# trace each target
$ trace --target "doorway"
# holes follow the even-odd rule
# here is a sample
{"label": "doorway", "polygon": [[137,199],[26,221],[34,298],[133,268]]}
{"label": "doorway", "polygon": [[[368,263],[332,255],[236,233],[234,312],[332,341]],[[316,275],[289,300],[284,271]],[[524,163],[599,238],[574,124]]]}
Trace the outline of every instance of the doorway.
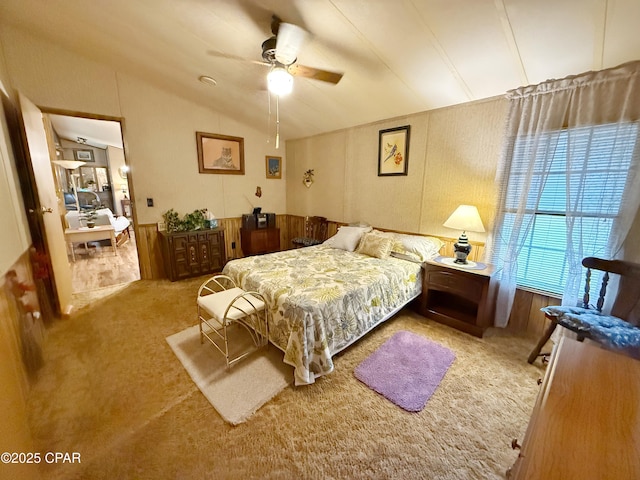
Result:
{"label": "doorway", "polygon": [[[115,226],[116,247],[112,248],[112,239],[68,243],[68,258],[71,269],[71,287],[74,298],[74,304],[78,304],[77,297],[105,288],[129,283],[140,279],[140,273],[130,193],[129,174],[125,155],[121,125],[119,121],[42,110],[51,125],[51,138],[57,159],[64,162],[54,162],[55,188],[59,198],[66,199],[62,208],[64,227],[76,230],[87,228],[85,224],[90,212],[94,212],[97,225]],[[74,237],[67,234],[67,239]]]}

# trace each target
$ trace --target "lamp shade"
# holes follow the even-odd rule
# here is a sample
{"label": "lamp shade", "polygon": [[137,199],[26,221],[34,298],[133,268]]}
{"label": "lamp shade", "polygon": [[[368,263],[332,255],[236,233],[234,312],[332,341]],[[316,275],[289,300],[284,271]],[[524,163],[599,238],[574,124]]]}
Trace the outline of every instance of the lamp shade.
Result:
{"label": "lamp shade", "polygon": [[465,231],[478,232],[485,232],[483,224],[476,206],[467,205],[460,205],[443,224],[444,227]]}
{"label": "lamp shade", "polygon": [[62,167],[68,170],[74,170],[86,164],[87,163],[82,161],[68,160],[54,160],[51,162]]}
{"label": "lamp shade", "polygon": [[267,76],[268,89],[272,93],[279,96],[285,95],[291,93],[293,85],[293,76],[288,71],[281,67],[274,67]]}

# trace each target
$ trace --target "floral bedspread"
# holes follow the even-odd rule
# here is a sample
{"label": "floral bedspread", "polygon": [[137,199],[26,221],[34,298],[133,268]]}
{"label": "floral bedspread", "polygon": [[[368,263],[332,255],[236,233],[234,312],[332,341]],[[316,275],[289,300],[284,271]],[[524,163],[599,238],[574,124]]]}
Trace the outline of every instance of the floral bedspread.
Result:
{"label": "floral bedspread", "polygon": [[301,385],[314,383],[316,377],[329,373],[333,370],[332,355],[349,345],[373,328],[395,310],[419,294],[421,290],[421,272],[419,264],[391,257],[381,259],[321,245],[257,256],[246,257],[228,262],[223,271],[246,291],[257,291],[265,296],[270,309],[270,341],[285,352],[284,361],[295,368],[295,384]]}

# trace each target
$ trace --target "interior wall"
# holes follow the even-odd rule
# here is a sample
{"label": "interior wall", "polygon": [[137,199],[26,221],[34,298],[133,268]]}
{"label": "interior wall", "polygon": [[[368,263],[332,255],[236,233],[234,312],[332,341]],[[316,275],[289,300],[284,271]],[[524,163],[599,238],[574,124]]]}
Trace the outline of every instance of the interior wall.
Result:
{"label": "interior wall", "polygon": [[[291,180],[287,185],[287,212],[296,215],[322,215],[338,222],[364,222],[383,228],[455,238],[461,233],[441,226],[459,204],[472,204],[477,206],[488,232],[495,212],[495,176],[502,147],[503,129],[508,107],[507,101],[500,97],[387,120],[307,138],[287,141],[287,155]],[[379,130],[410,125],[410,134],[407,176],[378,177],[378,152]],[[302,173],[309,168],[315,169],[314,184],[308,189],[302,185]],[[486,241],[486,233],[468,233],[471,240],[482,242]]]}
{"label": "interior wall", "polygon": [[[30,267],[24,263],[31,242],[16,170],[4,109],[0,103],[0,224],[4,226],[0,231],[0,281],[3,285],[0,289],[0,389],[3,393],[0,397],[0,451],[19,452],[33,451],[33,443],[27,420],[25,404],[28,390],[27,374],[20,353],[20,326],[12,312],[9,297],[4,286],[5,274],[17,264],[23,266],[25,272]],[[36,465],[19,464],[11,465],[0,464],[0,478],[14,478],[35,479],[39,477]],[[12,94],[11,85],[5,64],[3,52],[3,45],[0,39],[0,95]]]}
{"label": "interior wall", "polygon": [[[0,397],[0,452],[33,452],[33,442],[27,419],[26,404],[30,386],[25,361],[26,342],[25,333],[31,336],[32,317],[24,318],[16,304],[22,300],[16,297],[11,284],[12,282],[4,273],[0,278],[0,387],[3,393]],[[36,464],[7,463],[3,461],[0,465],[0,478],[32,479],[39,478]],[[26,253],[11,266],[12,273],[16,272],[18,280],[33,285],[28,252]],[[39,344],[31,344],[39,348]]]}
{"label": "interior wall", "polygon": [[[130,168],[131,192],[135,192],[134,200],[138,223],[151,224],[160,221],[164,212],[172,208],[182,214],[206,207],[218,217],[233,217],[250,212],[253,206],[261,206],[265,212],[285,213],[287,163],[283,147],[279,151],[266,142],[266,133],[245,126],[214,110],[215,106],[193,104],[172,93],[63,49],[18,28],[4,25],[0,29],[0,35],[6,54],[7,68],[14,87],[42,108],[55,109],[124,118],[125,151]],[[199,174],[196,144],[196,131],[244,137],[245,175]],[[266,179],[265,160],[267,156],[283,156],[282,180]],[[257,186],[261,186],[262,198],[254,196]],[[153,199],[153,206],[147,206],[147,199]]]}
{"label": "interior wall", "polygon": [[[339,131],[312,137],[293,142],[287,140],[286,145],[288,163],[287,192],[287,203],[286,208],[288,214],[301,216],[310,215],[324,216],[330,219],[344,219],[346,205],[344,201],[346,172],[345,167],[346,131]],[[310,169],[314,170],[313,183],[309,188],[303,184],[303,173]]]}

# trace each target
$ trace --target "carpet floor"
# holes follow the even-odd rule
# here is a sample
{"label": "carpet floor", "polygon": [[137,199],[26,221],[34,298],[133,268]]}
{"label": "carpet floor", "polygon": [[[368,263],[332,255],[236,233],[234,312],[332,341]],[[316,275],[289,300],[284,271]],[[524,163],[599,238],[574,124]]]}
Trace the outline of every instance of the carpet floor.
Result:
{"label": "carpet floor", "polygon": [[[421,317],[407,308],[335,358],[335,371],[308,387],[287,387],[244,423],[233,427],[219,416],[177,360],[165,338],[196,323],[195,297],[203,277],[174,283],[166,281],[137,281],[103,298],[93,300],[67,319],[49,326],[45,348],[45,364],[31,392],[28,408],[35,451],[80,452],[81,464],[40,464],[43,478],[52,479],[392,479],[501,479],[517,455],[510,447],[511,438],[522,438],[539,388],[535,383],[544,370],[525,361],[534,341],[491,328],[481,340]],[[353,369],[397,332],[403,330],[419,334],[452,350],[457,358],[424,409],[416,414],[404,411],[356,380]]]}

